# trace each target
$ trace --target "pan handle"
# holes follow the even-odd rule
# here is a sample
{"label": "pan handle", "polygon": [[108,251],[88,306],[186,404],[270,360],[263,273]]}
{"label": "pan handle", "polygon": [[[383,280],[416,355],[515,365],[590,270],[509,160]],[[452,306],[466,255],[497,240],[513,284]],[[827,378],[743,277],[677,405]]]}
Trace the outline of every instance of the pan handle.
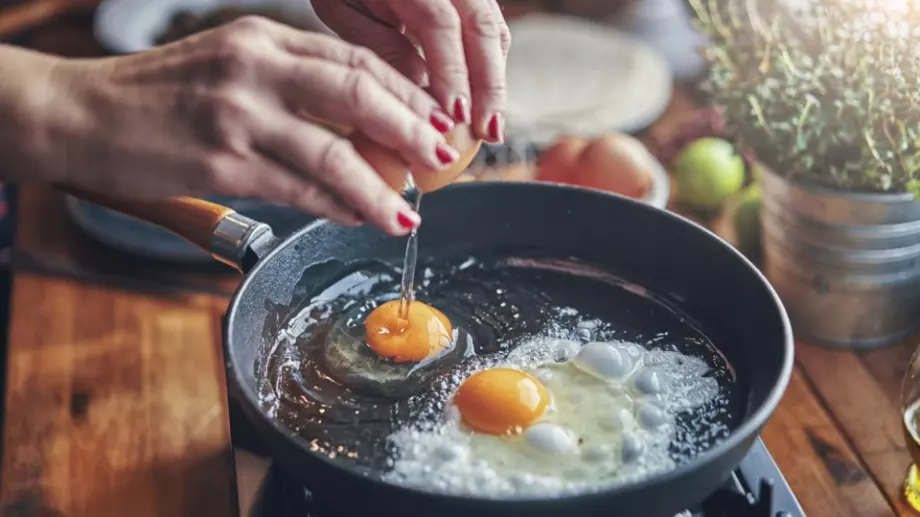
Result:
{"label": "pan handle", "polygon": [[163,228],[183,238],[209,253],[217,260],[244,272],[251,268],[264,252],[274,247],[277,240],[269,226],[238,213],[229,207],[196,198],[180,196],[157,200],[139,200],[116,198],[70,186],[56,185],[58,189],[73,196],[136,218]]}

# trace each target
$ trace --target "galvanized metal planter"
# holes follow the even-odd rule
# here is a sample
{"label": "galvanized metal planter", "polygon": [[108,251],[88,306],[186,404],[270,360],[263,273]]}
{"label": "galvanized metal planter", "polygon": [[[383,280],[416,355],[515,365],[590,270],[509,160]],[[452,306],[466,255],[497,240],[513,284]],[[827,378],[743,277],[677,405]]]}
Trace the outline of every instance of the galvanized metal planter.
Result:
{"label": "galvanized metal planter", "polygon": [[920,203],[909,194],[860,194],[795,184],[762,167],[762,217],[765,273],[784,302],[798,336],[811,338],[828,344],[853,348],[881,347],[896,342],[920,327]]}

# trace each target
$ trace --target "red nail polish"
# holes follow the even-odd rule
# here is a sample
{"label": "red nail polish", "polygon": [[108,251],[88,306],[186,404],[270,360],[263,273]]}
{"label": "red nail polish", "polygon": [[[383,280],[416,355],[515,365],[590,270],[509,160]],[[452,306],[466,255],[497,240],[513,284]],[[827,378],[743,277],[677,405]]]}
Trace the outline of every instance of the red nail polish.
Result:
{"label": "red nail polish", "polygon": [[489,139],[494,143],[504,143],[504,119],[502,113],[494,113],[488,122],[487,132]]}
{"label": "red nail polish", "polygon": [[442,164],[446,165],[453,162],[457,160],[459,156],[456,150],[449,146],[444,143],[439,143],[436,149],[436,155],[438,159]]}
{"label": "red nail polish", "polygon": [[411,216],[405,213],[401,212],[397,214],[397,221],[402,228],[409,230],[416,228],[420,223],[419,219],[417,215]]}
{"label": "red nail polish", "polygon": [[455,121],[464,124],[469,124],[471,118],[469,105],[467,99],[462,96],[456,96],[453,106],[453,116]]}
{"label": "red nail polish", "polygon": [[432,126],[441,133],[445,134],[453,128],[454,123],[447,114],[440,110],[435,110],[431,115],[429,120]]}

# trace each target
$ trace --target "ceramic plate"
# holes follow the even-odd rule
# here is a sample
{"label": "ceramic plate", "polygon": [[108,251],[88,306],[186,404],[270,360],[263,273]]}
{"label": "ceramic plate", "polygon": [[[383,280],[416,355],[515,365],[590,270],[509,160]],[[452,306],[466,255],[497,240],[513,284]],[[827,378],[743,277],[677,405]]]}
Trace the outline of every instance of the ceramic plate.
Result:
{"label": "ceramic plate", "polygon": [[506,113],[508,132],[540,144],[546,144],[565,134],[590,135],[609,131],[634,132],[646,128],[663,113],[669,103],[673,86],[672,73],[665,58],[651,47],[615,28],[569,17],[535,14],[511,22],[513,42],[508,59],[508,105]]}
{"label": "ceramic plate", "polygon": [[[68,212],[72,219],[85,233],[98,242],[121,251],[153,259],[171,262],[203,264],[213,261],[209,254],[167,231],[153,225],[77,198],[67,197],[66,204]],[[278,236],[287,236],[315,219],[312,216],[289,208],[272,205],[256,200],[213,197],[207,199],[227,206],[242,214],[270,225]]]}
{"label": "ceramic plate", "polygon": [[97,41],[109,50],[116,53],[131,53],[146,50],[153,47],[156,36],[166,28],[172,16],[176,11],[185,10],[196,13],[202,13],[224,6],[275,7],[282,10],[290,17],[319,32],[332,33],[316,16],[308,0],[103,0],[97,9],[95,16],[94,31]]}

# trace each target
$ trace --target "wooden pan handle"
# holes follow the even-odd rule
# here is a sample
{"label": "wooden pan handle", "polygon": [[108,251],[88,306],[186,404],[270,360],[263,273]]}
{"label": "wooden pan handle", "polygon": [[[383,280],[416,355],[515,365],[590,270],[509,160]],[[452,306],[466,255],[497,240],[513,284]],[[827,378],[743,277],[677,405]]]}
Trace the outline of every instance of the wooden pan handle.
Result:
{"label": "wooden pan handle", "polygon": [[211,250],[213,237],[218,224],[229,215],[235,213],[232,209],[218,204],[196,198],[180,196],[153,201],[116,198],[72,187],[57,185],[58,189],[73,196],[136,218],[161,227],[189,241],[193,244],[207,251]]}

